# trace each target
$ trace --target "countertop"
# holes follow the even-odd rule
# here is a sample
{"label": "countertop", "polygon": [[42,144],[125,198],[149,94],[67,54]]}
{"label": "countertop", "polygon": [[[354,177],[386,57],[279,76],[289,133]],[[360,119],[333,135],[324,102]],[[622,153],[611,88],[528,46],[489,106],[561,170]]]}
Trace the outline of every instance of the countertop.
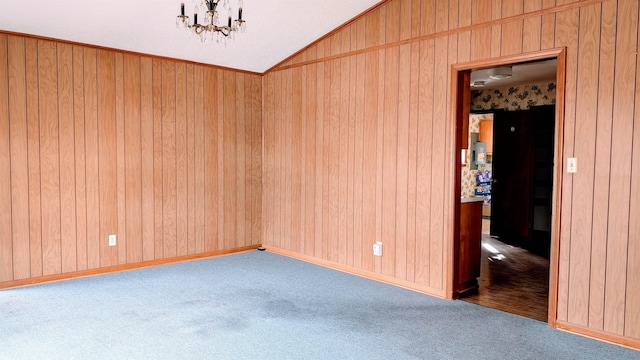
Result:
{"label": "countertop", "polygon": [[483,202],[487,199],[486,198],[485,196],[473,196],[471,197],[461,197],[461,203],[482,202]]}

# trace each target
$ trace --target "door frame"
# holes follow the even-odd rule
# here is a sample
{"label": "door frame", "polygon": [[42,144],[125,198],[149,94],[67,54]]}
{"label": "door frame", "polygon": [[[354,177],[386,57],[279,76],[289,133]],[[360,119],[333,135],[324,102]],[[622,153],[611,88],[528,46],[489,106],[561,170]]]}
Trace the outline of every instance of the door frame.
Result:
{"label": "door frame", "polygon": [[448,150],[450,169],[449,173],[453,178],[446,194],[449,198],[449,220],[446,272],[446,297],[450,299],[457,299],[458,267],[458,260],[460,209],[461,167],[459,163],[462,146],[463,128],[468,129],[463,122],[468,121],[469,105],[465,106],[465,96],[468,100],[470,90],[469,75],[472,69],[485,68],[540,60],[557,59],[556,78],[556,86],[554,158],[550,257],[548,311],[548,324],[555,328],[557,324],[559,257],[560,251],[562,178],[564,166],[564,124],[565,102],[566,72],[566,47],[542,51],[494,58],[454,64],[451,65],[450,96],[450,114],[448,127]]}

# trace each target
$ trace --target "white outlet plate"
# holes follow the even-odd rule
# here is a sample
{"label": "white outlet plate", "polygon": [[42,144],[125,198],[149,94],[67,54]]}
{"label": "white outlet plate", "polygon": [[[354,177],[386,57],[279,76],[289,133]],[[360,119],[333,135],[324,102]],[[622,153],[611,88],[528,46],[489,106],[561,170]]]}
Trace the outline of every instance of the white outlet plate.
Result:
{"label": "white outlet plate", "polygon": [[109,246],[116,246],[116,235],[109,235],[108,242],[109,240]]}
{"label": "white outlet plate", "polygon": [[373,244],[373,252],[374,256],[382,256],[382,242],[375,242],[377,243]]}
{"label": "white outlet plate", "polygon": [[567,158],[567,172],[570,173],[577,173],[577,168],[578,164],[577,162],[577,158]]}

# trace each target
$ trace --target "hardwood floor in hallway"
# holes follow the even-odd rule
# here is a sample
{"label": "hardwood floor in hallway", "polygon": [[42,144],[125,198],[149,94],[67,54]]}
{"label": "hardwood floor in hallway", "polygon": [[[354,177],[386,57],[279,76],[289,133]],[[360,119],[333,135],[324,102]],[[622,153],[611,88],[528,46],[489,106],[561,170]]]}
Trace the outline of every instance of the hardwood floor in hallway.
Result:
{"label": "hardwood floor in hallway", "polygon": [[523,316],[547,322],[549,284],[549,260],[541,256],[532,253],[527,250],[509,245],[491,237],[487,234],[482,234],[482,249],[481,274],[478,279],[479,287],[478,292],[464,296],[461,300]]}

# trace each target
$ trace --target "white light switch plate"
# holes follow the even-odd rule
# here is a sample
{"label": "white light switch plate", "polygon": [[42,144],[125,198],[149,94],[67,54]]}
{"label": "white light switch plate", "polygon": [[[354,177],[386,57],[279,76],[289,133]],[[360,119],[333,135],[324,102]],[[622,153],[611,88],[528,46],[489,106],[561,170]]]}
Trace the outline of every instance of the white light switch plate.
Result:
{"label": "white light switch plate", "polygon": [[109,246],[116,246],[116,235],[109,235],[108,240],[109,238],[108,242],[109,240]]}
{"label": "white light switch plate", "polygon": [[567,161],[567,172],[570,173],[577,173],[577,168],[578,164],[577,162],[577,158],[568,158]]}

